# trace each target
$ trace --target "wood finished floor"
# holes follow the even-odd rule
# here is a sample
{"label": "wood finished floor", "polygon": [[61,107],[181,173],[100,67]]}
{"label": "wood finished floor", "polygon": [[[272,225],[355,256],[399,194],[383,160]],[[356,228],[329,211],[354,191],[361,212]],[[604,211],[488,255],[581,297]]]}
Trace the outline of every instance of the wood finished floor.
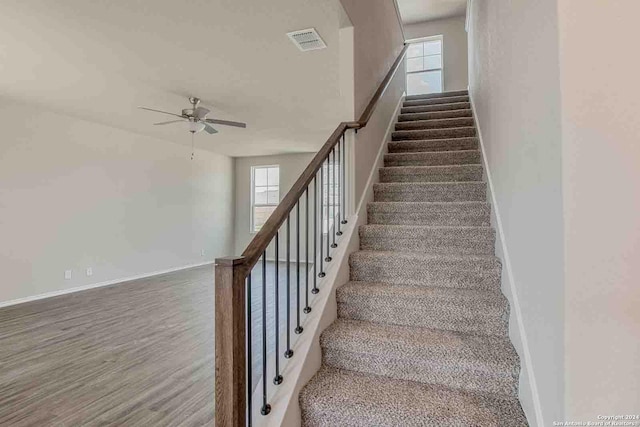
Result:
{"label": "wood finished floor", "polygon": [[[0,425],[16,427],[31,426],[214,426],[214,303],[213,266],[206,266],[0,309]],[[253,346],[253,383],[255,387],[262,373],[261,270],[255,268],[252,282]],[[273,263],[267,263],[267,331],[268,353],[272,352],[275,331]],[[285,275],[280,274],[280,330],[284,332],[286,311]],[[292,264],[291,306],[295,309],[295,270]],[[295,311],[292,309],[292,326],[295,327]],[[280,271],[284,273],[287,269],[281,262]]]}

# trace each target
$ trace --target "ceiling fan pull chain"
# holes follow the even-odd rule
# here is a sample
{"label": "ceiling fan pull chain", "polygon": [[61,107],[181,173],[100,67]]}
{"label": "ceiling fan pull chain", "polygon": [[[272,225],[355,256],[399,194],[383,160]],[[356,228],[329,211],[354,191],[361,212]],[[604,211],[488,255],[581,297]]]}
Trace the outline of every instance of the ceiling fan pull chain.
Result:
{"label": "ceiling fan pull chain", "polygon": [[192,133],[192,147],[191,160],[195,159],[194,158],[194,138],[195,134],[194,132],[190,132]]}

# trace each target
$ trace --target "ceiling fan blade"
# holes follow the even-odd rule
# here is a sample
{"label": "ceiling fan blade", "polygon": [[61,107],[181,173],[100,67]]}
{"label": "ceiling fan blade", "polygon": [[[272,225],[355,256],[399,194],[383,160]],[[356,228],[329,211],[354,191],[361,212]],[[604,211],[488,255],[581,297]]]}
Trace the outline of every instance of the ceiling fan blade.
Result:
{"label": "ceiling fan blade", "polygon": [[181,120],[176,120],[168,121],[164,122],[154,123],[154,125],[163,125],[175,123],[187,121],[184,119]]}
{"label": "ceiling fan blade", "polygon": [[137,107],[140,109],[141,109],[149,111],[161,113],[170,115],[183,118],[183,116],[181,115],[176,114],[164,111],[158,110],[140,106]]}
{"label": "ceiling fan blade", "polygon": [[194,110],[193,114],[196,118],[201,119],[202,119],[211,111],[207,109],[202,107],[198,107]]}
{"label": "ceiling fan blade", "polygon": [[204,130],[208,133],[211,134],[215,134],[219,132],[207,123],[203,121],[201,121],[205,126]]}
{"label": "ceiling fan blade", "polygon": [[246,123],[231,121],[215,119],[206,119],[207,124],[208,123],[217,124],[236,127],[245,128],[247,127]]}

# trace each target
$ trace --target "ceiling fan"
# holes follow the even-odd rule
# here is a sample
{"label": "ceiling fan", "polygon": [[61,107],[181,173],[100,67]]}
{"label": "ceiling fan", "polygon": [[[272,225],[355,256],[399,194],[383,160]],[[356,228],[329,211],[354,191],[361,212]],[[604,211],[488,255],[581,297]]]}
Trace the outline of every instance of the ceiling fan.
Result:
{"label": "ceiling fan", "polygon": [[183,109],[181,114],[177,114],[150,108],[140,106],[137,108],[169,115],[179,117],[179,119],[164,122],[154,123],[154,125],[164,125],[182,122],[187,122],[189,127],[189,131],[193,134],[197,133],[203,130],[210,134],[214,134],[218,132],[212,125],[215,124],[242,128],[246,128],[246,123],[224,120],[207,118],[207,116],[211,111],[203,107],[199,106],[200,99],[195,97],[189,97],[189,101],[191,104],[191,108]]}

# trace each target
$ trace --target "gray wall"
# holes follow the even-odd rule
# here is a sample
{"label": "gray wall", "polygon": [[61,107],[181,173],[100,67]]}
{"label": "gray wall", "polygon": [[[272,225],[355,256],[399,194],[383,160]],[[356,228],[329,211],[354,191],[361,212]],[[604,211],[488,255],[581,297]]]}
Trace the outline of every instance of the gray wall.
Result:
{"label": "gray wall", "polygon": [[[190,160],[190,146],[152,138],[46,111],[32,105],[22,104],[0,98],[0,241],[0,270],[3,274],[0,290],[0,302],[27,297],[209,261],[230,251],[233,245],[233,189],[232,159],[198,149],[194,162]],[[63,272],[68,269],[74,270],[72,280],[65,280]],[[93,267],[93,276],[86,277],[86,267]],[[189,141],[189,134],[185,131],[185,142]]]}
{"label": "gray wall", "polygon": [[[524,371],[520,391],[525,410],[533,424],[535,414],[536,390],[543,420],[537,419],[538,425],[548,425],[563,418],[564,382],[564,264],[562,162],[557,10],[557,0],[524,1],[504,1],[473,1],[471,9],[471,26],[469,36],[469,64],[470,88],[483,140],[496,203],[494,207],[500,218],[504,246],[505,292],[511,299],[512,319],[511,333],[521,357]],[[514,324],[519,317],[521,325]]]}
{"label": "gray wall", "polygon": [[[566,419],[596,421],[597,415],[637,414],[640,409],[640,213],[640,119],[640,86],[638,82],[639,57],[635,54],[639,33],[637,19],[640,14],[640,2],[628,0],[605,2],[590,0],[560,0],[560,46],[563,126],[563,161],[566,265],[566,297],[565,302],[566,332]],[[603,58],[596,60],[593,52],[603,52]]]}
{"label": "gray wall", "polygon": [[468,83],[468,58],[467,35],[465,28],[465,16],[455,17],[407,25],[404,28],[407,40],[438,35],[443,35],[444,69],[444,91],[451,91],[467,89]]}
{"label": "gray wall", "polygon": [[355,114],[359,117],[397,57],[403,46],[403,36],[393,1],[385,0],[371,0],[367,1],[355,0],[340,0],[354,28]]}

